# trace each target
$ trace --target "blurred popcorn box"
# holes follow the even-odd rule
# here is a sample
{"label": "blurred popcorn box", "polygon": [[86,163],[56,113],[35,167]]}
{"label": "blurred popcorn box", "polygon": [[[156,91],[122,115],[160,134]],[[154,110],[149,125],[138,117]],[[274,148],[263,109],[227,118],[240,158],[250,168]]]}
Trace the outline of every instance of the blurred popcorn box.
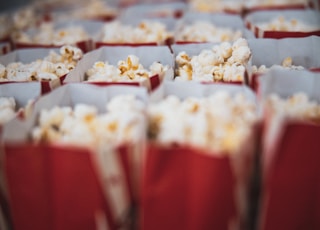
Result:
{"label": "blurred popcorn box", "polygon": [[121,17],[127,17],[134,18],[132,17],[149,18],[167,18],[165,17],[174,18],[180,18],[184,13],[187,9],[187,4],[183,2],[154,2],[156,1],[148,3],[132,5],[124,9],[121,13]]}
{"label": "blurred popcorn box", "polygon": [[[292,70],[296,70],[300,69],[309,70],[316,72],[320,70],[320,59],[319,55],[320,49],[320,37],[316,36],[308,36],[310,37],[300,38],[270,39],[249,39],[248,41],[250,49],[252,53],[252,63],[249,67],[255,66],[255,70],[249,68],[248,72],[249,72],[250,85],[255,92],[259,93],[259,78],[266,72],[271,68],[280,68]],[[264,54],[268,53],[268,55]]]}
{"label": "blurred popcorn box", "polygon": [[106,22],[94,39],[94,48],[99,48],[103,46],[167,46],[173,43],[173,31],[175,27],[176,20],[173,18],[167,18],[139,17],[134,16],[130,14],[122,14],[118,19],[111,22]]}
{"label": "blurred popcorn box", "polygon": [[101,21],[105,22],[110,21],[116,18],[119,12],[118,7],[113,3],[100,0],[96,0],[88,2],[80,2],[76,5],[74,4],[70,6],[61,7],[56,9],[47,10],[49,19],[55,21],[71,20],[75,19],[84,20],[94,20]]}
{"label": "blurred popcorn box", "polygon": [[[19,62],[24,64],[28,64],[36,61],[40,59],[41,60],[46,57],[50,54],[50,51],[55,51],[53,52],[59,53],[59,49],[57,48],[27,48],[19,50],[15,50],[7,54],[0,56],[0,64],[1,64],[6,67],[8,65],[12,63],[17,63]],[[61,75],[58,79],[48,80],[38,80],[36,84],[39,84],[39,88],[41,88],[41,94],[44,94],[60,86],[65,76],[64,74],[62,77]],[[12,82],[17,83],[22,81],[12,81],[9,78],[8,81],[1,80],[0,84],[9,83],[7,82],[14,83]],[[30,83],[27,81],[23,81],[27,84]]]}
{"label": "blurred popcorn box", "polygon": [[[55,22],[51,21],[43,22],[37,27],[29,29],[16,36],[13,40],[14,46],[16,49],[27,48],[58,48],[64,45],[71,45],[75,46],[79,48],[85,53],[91,51],[93,48],[93,38],[98,32],[102,26],[104,22],[85,20],[66,20],[64,21],[57,21]],[[35,39],[38,40],[40,41],[35,41]]]}
{"label": "blurred popcorn box", "polygon": [[[124,85],[141,86],[146,88],[150,91],[155,89],[164,81],[169,81],[173,80],[173,67],[174,65],[173,56],[168,47],[164,46],[158,46],[122,47],[114,47],[109,46],[105,47],[101,47],[84,55],[84,56],[79,62],[77,68],[76,68],[66,76],[63,83],[82,82],[104,86],[109,85]],[[119,61],[128,61],[127,59],[129,55],[134,55],[139,58],[139,62],[145,68],[143,69],[147,69],[155,62],[157,62],[168,68],[159,74],[154,75],[141,81],[109,81],[109,82],[101,80],[102,81],[87,81],[87,71],[92,68],[96,62],[108,62],[108,64],[112,65],[116,68]]]}
{"label": "blurred popcorn box", "polygon": [[[95,106],[99,113],[105,113],[107,102],[120,95],[133,95],[143,103],[146,103],[147,93],[145,89],[126,86],[119,86],[101,87],[84,84],[70,84],[59,88],[41,97],[34,105],[33,113],[28,119],[23,121],[15,119],[5,125],[3,129],[3,141],[5,173],[8,187],[9,201],[13,223],[16,229],[48,229],[54,225],[54,229],[95,229],[104,228],[111,229],[126,228],[127,221],[131,221],[130,213],[137,196],[137,191],[139,171],[139,163],[141,159],[142,147],[141,143],[124,143],[118,146],[114,143],[103,149],[96,146],[83,145],[83,140],[79,138],[79,143],[69,144],[61,142],[53,143],[36,143],[31,141],[31,131],[35,126],[39,117],[40,111],[58,106],[67,106],[74,107],[78,104],[84,104]],[[141,142],[145,133],[141,133]]]}
{"label": "blurred popcorn box", "polygon": [[227,41],[231,42],[235,40],[240,37],[249,38],[254,38],[253,33],[246,28],[241,17],[238,15],[233,15],[221,13],[213,14],[205,13],[187,12],[177,23],[175,30],[175,40],[174,38],[176,44],[196,43],[215,42],[220,42]]}
{"label": "blurred popcorn box", "polygon": [[207,13],[218,13],[237,14],[241,14],[243,10],[243,5],[242,1],[228,0],[229,1],[214,0],[216,1],[208,0],[191,0],[190,2],[189,0],[189,5],[190,11],[194,12]]}
{"label": "blurred popcorn box", "polygon": [[0,55],[6,54],[10,52],[11,50],[11,44],[8,42],[0,42]]}
{"label": "blurred popcorn box", "polygon": [[[286,99],[293,96],[295,94],[300,93],[300,99],[292,99],[287,104],[291,103],[290,108],[297,108],[289,114],[276,114],[272,112],[268,106],[264,107],[265,124],[262,160],[263,179],[262,184],[260,215],[258,225],[258,229],[268,230],[269,229],[291,229],[297,226],[310,229],[318,229],[320,225],[319,181],[318,178],[320,174],[319,168],[316,162],[319,162],[319,141],[320,129],[319,124],[315,121],[303,120],[293,117],[302,113],[298,109],[299,100],[301,100],[300,109],[304,109],[307,105],[319,106],[320,98],[319,90],[320,82],[320,74],[306,71],[271,70],[261,80],[261,86],[262,102],[272,94],[276,94],[279,98]],[[279,111],[287,112],[288,107],[282,106]],[[310,102],[303,102],[302,95],[307,98]]]}
{"label": "blurred popcorn box", "polygon": [[266,1],[248,0],[244,5],[244,14],[247,14],[253,12],[270,10],[268,11],[275,10],[302,10],[307,9],[314,8],[314,1],[312,0],[299,0],[291,1],[287,0],[281,1]]}
{"label": "blurred popcorn box", "polygon": [[[175,71],[175,77],[177,77],[177,71],[179,67],[177,62],[176,61],[177,55],[181,52],[185,52],[190,58],[194,56],[198,56],[203,50],[212,50],[213,47],[222,43],[218,43],[206,42],[204,43],[181,43],[175,44],[171,46],[171,49],[174,55],[175,65],[174,69]],[[215,84],[220,83],[231,84],[235,84],[240,85],[244,84],[248,85],[249,83],[249,75],[248,70],[252,69],[250,68],[251,63],[251,56],[247,63],[245,66],[245,71],[243,75],[243,80],[241,81],[221,81],[217,82],[213,81],[214,82],[201,81],[202,84]],[[234,43],[230,42],[231,46]]]}
{"label": "blurred popcorn box", "polygon": [[[242,229],[246,223],[247,202],[246,198],[248,182],[252,168],[252,161],[253,147],[255,140],[254,127],[246,144],[239,146],[238,152],[220,152],[187,144],[162,144],[154,140],[149,140],[143,174],[142,195],[142,208],[141,225],[143,229],[175,229],[179,228],[186,229],[227,229],[231,227],[235,229]],[[252,91],[246,86],[226,85],[203,85],[190,82],[181,83],[167,82],[151,94],[150,105],[158,102],[170,95],[174,95],[181,99],[185,99],[189,97],[202,98],[220,91],[225,91],[233,95],[241,92],[250,100],[255,101],[255,97]]]}
{"label": "blurred popcorn box", "polygon": [[320,36],[320,16],[318,12],[319,11],[307,9],[305,10],[284,10],[264,11],[254,12],[247,14],[244,19],[246,25],[254,34],[258,38],[270,38],[277,39],[293,37],[296,38],[301,37],[305,37],[313,35]]}
{"label": "blurred popcorn box", "polygon": [[31,112],[33,103],[41,96],[41,89],[39,84],[35,82],[21,83],[16,82],[18,83],[10,83],[0,84],[0,97],[9,98],[13,98],[15,102],[15,108],[16,114],[18,118],[24,118],[28,116]]}

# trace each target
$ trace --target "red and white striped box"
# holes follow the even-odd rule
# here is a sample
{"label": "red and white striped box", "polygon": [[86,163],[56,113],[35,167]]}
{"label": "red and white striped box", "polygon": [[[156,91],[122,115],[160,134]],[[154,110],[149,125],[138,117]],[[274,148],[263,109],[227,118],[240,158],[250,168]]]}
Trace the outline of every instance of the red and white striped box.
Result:
{"label": "red and white striped box", "polygon": [[[318,229],[320,225],[319,180],[320,171],[318,166],[320,147],[319,149],[318,137],[320,133],[319,123],[315,121],[303,120],[285,114],[276,114],[267,106],[263,107],[264,119],[263,150],[261,158],[262,173],[260,209],[258,229],[268,230],[269,229],[291,229],[297,226],[309,229]],[[271,70],[261,80],[261,86],[262,102],[272,94],[274,94],[283,99],[287,99],[297,93],[302,93],[319,106],[320,99],[319,90],[320,82],[319,73],[305,71]],[[281,109],[285,112],[285,107]]]}
{"label": "red and white striped box", "polygon": [[[264,11],[260,11],[247,14],[244,19],[247,28],[251,29],[257,38],[270,38],[277,39],[293,37],[296,38],[301,37],[305,37],[313,35],[320,36],[320,30],[319,26],[320,18],[318,11],[309,9],[307,10],[284,10]],[[261,24],[277,23],[278,26],[281,21],[282,24],[286,23],[285,28],[265,29],[261,28]],[[297,26],[301,26],[297,28],[292,26]]]}
{"label": "red and white striped box", "polygon": [[60,229],[94,229],[105,228],[109,229],[128,228],[127,223],[133,223],[131,213],[137,198],[139,167],[139,162],[142,158],[142,144],[144,136],[143,131],[137,143],[124,143],[118,146],[111,142],[109,147],[104,149],[94,145],[90,146],[82,144],[81,137],[78,144],[69,144],[61,142],[37,143],[30,141],[30,135],[37,122],[40,111],[44,109],[51,109],[57,106],[68,106],[73,107],[80,103],[95,106],[99,113],[105,113],[107,104],[112,98],[122,95],[134,95],[145,104],[147,100],[147,90],[139,88],[126,86],[99,87],[85,84],[74,84],[64,86],[43,96],[35,103],[32,115],[27,119],[23,121],[15,119],[3,126],[3,143],[5,172],[9,202],[13,223],[16,229],[45,229],[49,228]]}

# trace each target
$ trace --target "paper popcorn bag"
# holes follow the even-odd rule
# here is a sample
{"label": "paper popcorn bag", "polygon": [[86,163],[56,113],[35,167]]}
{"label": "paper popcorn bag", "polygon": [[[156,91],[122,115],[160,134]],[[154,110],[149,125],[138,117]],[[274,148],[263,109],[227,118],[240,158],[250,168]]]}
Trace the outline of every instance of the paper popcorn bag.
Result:
{"label": "paper popcorn bag", "polygon": [[9,195],[9,203],[12,213],[13,223],[16,229],[46,229],[51,227],[55,229],[110,229],[127,228],[132,218],[130,213],[136,198],[138,178],[139,161],[141,156],[141,144],[117,146],[112,146],[112,143],[99,145],[83,145],[86,141],[86,137],[79,138],[78,143],[36,143],[29,140],[31,131],[34,127],[40,111],[44,109],[49,109],[55,106],[73,106],[82,103],[96,106],[97,110],[102,113],[105,109],[105,103],[114,97],[122,95],[134,95],[142,101],[146,100],[147,92],[141,88],[121,86],[100,87],[86,84],[70,84],[57,89],[42,97],[35,103],[32,116],[26,121],[13,120],[4,126],[4,162]]}
{"label": "paper popcorn bag", "polygon": [[[56,48],[33,48],[18,50],[16,50],[0,57],[0,62],[2,69],[1,83],[12,82],[23,82],[27,83],[33,81],[40,85],[42,95],[60,86],[66,74],[70,71],[68,68],[74,68],[77,61],[83,56],[82,51],[72,46],[64,46],[60,49]],[[70,56],[69,52],[74,52],[74,54]]]}
{"label": "paper popcorn bag", "polygon": [[[320,51],[320,37],[316,36],[309,36],[311,37],[299,38],[288,38],[276,40],[274,39],[249,39],[248,41],[250,49],[252,53],[252,65],[249,66],[249,73],[250,85],[254,91],[258,92],[259,86],[259,79],[263,73],[265,73],[271,68],[280,68],[294,70],[305,70],[318,71],[320,64],[320,59],[318,55]],[[264,54],[268,51],[268,55]],[[294,49],[291,47],[295,47]]]}
{"label": "paper popcorn bag", "polygon": [[[317,229],[320,227],[319,216],[320,212],[319,193],[319,182],[318,178],[320,174],[317,164],[320,150],[318,142],[318,138],[320,131],[318,120],[318,114],[312,112],[318,105],[320,100],[319,89],[319,74],[306,71],[272,70],[261,79],[261,94],[262,100],[268,99],[273,101],[274,106],[265,106],[264,110],[265,118],[264,143],[262,158],[263,175],[260,211],[260,216],[258,224],[258,229],[292,229],[298,226],[302,229]],[[287,104],[281,101],[281,105],[278,98],[287,99]]]}
{"label": "paper popcorn bag", "polygon": [[237,38],[249,36],[250,38],[250,32],[246,29],[242,19],[239,15],[221,14],[198,13],[194,12],[187,12],[177,23],[175,31],[175,43],[179,44],[192,43],[215,42],[220,42],[227,41],[231,42],[236,40]]}
{"label": "paper popcorn bag", "polygon": [[[173,57],[168,47],[162,46],[164,47],[103,47],[86,54],[75,69],[66,76],[64,83],[79,82],[83,82],[104,85],[115,85],[113,84],[142,86],[151,91],[158,87],[163,81],[169,81],[173,79],[173,68],[174,64]],[[137,63],[132,62],[139,62],[145,70],[149,69],[156,62],[160,63],[163,67],[159,73],[159,71],[153,75],[141,80],[125,80],[124,76],[117,77],[119,71],[123,71],[122,68],[126,71],[123,74],[131,72],[134,73],[134,78],[139,76],[133,71],[138,71]],[[94,71],[95,75],[98,79],[88,81],[88,72],[90,69]],[[110,75],[111,71],[115,71],[117,73]],[[136,56],[138,59],[134,59],[132,55]],[[121,60],[123,64],[118,64]],[[113,67],[113,70],[109,69]]]}
{"label": "paper popcorn bag", "polygon": [[58,48],[64,45],[72,45],[77,47],[81,49],[84,53],[88,52],[92,50],[92,39],[98,32],[102,26],[104,22],[85,20],[66,20],[68,21],[44,22],[38,27],[29,29],[14,37],[14,46],[16,49],[27,48]]}
{"label": "paper popcorn bag", "polygon": [[[220,152],[204,147],[198,147],[191,143],[179,143],[179,138],[176,131],[180,127],[178,123],[183,121],[181,114],[167,109],[163,113],[162,121],[171,111],[172,116],[176,116],[176,122],[172,122],[171,135],[177,138],[176,142],[164,144],[156,140],[149,141],[146,156],[143,173],[141,219],[141,229],[240,229],[245,228],[247,221],[247,192],[252,165],[252,145],[254,141],[254,135],[249,138],[246,146],[239,146],[239,152],[235,153]],[[151,105],[169,95],[175,95],[180,99],[192,96],[196,98],[202,98],[220,90],[225,90],[233,95],[242,92],[250,98],[254,100],[253,94],[247,87],[234,85],[204,85],[192,83],[183,83],[179,84],[168,82],[153,93],[150,101]],[[197,124],[193,125],[190,132],[197,132]]]}
{"label": "paper popcorn bag", "polygon": [[128,14],[121,14],[118,19],[103,25],[94,39],[94,48],[99,48],[103,46],[128,46],[132,47],[141,46],[167,46],[173,44],[173,31],[175,27],[176,21],[173,17],[164,18],[140,17],[136,15]]}
{"label": "paper popcorn bag", "polygon": [[248,28],[252,30],[257,38],[270,38],[277,39],[293,37],[295,38],[302,37],[306,37],[314,35],[319,36],[320,32],[319,23],[320,17],[317,11],[308,9],[309,10],[284,10],[264,11],[254,12],[247,15],[244,19],[245,23]]}

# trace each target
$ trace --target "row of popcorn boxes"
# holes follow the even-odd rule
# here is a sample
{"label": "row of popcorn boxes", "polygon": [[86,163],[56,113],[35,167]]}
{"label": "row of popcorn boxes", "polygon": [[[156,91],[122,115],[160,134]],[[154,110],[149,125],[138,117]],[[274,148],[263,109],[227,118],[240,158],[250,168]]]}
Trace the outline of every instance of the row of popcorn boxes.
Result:
{"label": "row of popcorn boxes", "polygon": [[215,83],[219,82],[243,84],[250,85],[256,92],[260,91],[258,78],[272,68],[284,68],[294,70],[306,70],[319,71],[320,63],[318,52],[320,40],[317,35],[304,38],[292,38],[276,40],[270,39],[247,39],[240,38],[233,42],[189,44],[179,44],[171,46],[171,50],[165,46],[115,47],[110,46],[97,49],[84,54],[79,48],[71,46],[63,46],[59,49],[40,48],[16,50],[0,57],[0,83],[38,81],[43,94],[66,83],[83,82],[103,85],[112,84],[126,84],[146,87],[149,91],[153,91],[164,81],[193,81],[205,83]]}
{"label": "row of popcorn boxes", "polygon": [[64,21],[48,21],[27,30],[18,30],[11,34],[11,38],[15,48],[32,47],[57,47],[67,44],[77,45],[85,52],[106,45],[128,45],[132,46],[143,45],[169,45],[175,43],[183,43],[214,42],[233,41],[239,37],[250,38],[271,38],[304,37],[314,35],[319,36],[319,13],[314,10],[287,10],[283,11],[264,11],[252,13],[242,18],[238,15],[200,13],[192,12],[186,13],[181,19],[167,18],[135,17],[130,14],[123,14],[113,21],[107,23],[96,21],[75,19]]}
{"label": "row of popcorn boxes", "polygon": [[98,0],[87,2],[76,2],[72,1],[51,3],[41,3],[39,2],[21,7],[11,12],[2,14],[0,20],[7,22],[5,26],[17,29],[24,29],[38,23],[42,20],[59,20],[82,19],[86,19],[104,21],[109,21],[122,15],[127,15],[152,18],[161,18],[168,17],[179,18],[188,12],[217,13],[229,13],[241,15],[256,11],[265,10],[304,9],[319,9],[319,3],[316,1],[307,1],[303,0],[291,1],[255,1],[257,0],[243,2],[239,1],[215,1],[213,5],[211,1],[203,0],[192,0],[187,3],[177,1],[177,2],[158,3],[152,2],[145,4],[131,4],[131,6],[123,8],[118,4],[114,2],[109,2]]}
{"label": "row of popcorn boxes", "polygon": [[[15,229],[43,229],[53,223],[62,228],[97,229],[104,225],[114,230],[128,222],[130,210],[139,205],[140,226],[144,229],[176,229],[182,227],[193,229],[211,229],[217,226],[221,229],[227,229],[231,226],[239,230],[248,223],[248,186],[252,175],[255,146],[258,136],[257,124],[264,121],[262,161],[263,185],[259,218],[259,229],[273,229],[277,226],[306,226],[317,230],[319,205],[315,203],[319,198],[317,177],[319,173],[317,162],[319,150],[317,139],[319,132],[319,74],[305,71],[271,70],[262,80],[262,98],[259,104],[253,92],[245,86],[235,85],[208,85],[189,83],[166,82],[150,95],[142,88],[127,86],[114,86],[102,87],[85,84],[67,84],[41,97],[32,104],[29,114],[25,119],[16,118],[3,125],[4,159],[8,197]],[[292,174],[298,167],[299,171],[292,179]],[[276,217],[281,209],[281,219]],[[288,204],[294,208],[287,211]],[[300,138],[304,141],[291,141]]]}

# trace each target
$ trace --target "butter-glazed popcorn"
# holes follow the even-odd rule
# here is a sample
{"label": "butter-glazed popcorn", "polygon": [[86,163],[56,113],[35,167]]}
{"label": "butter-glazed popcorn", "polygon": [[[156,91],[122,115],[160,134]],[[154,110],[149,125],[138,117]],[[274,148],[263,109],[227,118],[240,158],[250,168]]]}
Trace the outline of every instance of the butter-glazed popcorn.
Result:
{"label": "butter-glazed popcorn", "polygon": [[300,92],[293,95],[287,98],[282,98],[275,94],[272,94],[266,98],[265,103],[266,108],[270,111],[272,115],[276,117],[278,116],[285,117],[298,120],[306,121],[315,123],[320,124],[320,105],[317,101],[310,100],[306,94]]}
{"label": "butter-glazed popcorn", "polygon": [[234,41],[241,37],[242,37],[242,32],[239,30],[235,30],[230,28],[224,27],[218,27],[213,24],[213,23],[205,21],[195,21],[195,22],[189,25],[184,25],[179,31],[178,30],[176,35],[175,40],[179,41],[200,42],[215,42]]}
{"label": "butter-glazed popcorn", "polygon": [[118,21],[114,21],[109,23],[106,23],[102,30],[102,34],[101,41],[107,43],[155,43],[160,45],[165,44],[167,40],[173,37],[173,34],[167,30],[166,26],[161,22],[151,21],[146,20],[141,22],[136,26],[128,25],[122,23]]}
{"label": "butter-glazed popcorn", "polygon": [[226,82],[235,81],[244,81],[246,66],[251,56],[251,52],[245,39],[240,38],[232,44],[228,42],[224,42],[218,45],[214,45],[211,49],[202,50],[199,55],[196,55],[191,57],[184,51],[179,53],[176,57],[176,76],[175,80],[179,80],[186,81],[190,80],[204,82],[217,82],[222,81]]}
{"label": "butter-glazed popcorn", "polygon": [[11,97],[0,97],[0,124],[3,124],[7,122],[12,119],[15,115],[16,114],[15,109],[16,106],[15,99]]}
{"label": "butter-glazed popcorn", "polygon": [[228,92],[222,91],[205,98],[196,98],[190,97],[184,100],[181,100],[175,96],[169,96],[163,100],[156,104],[151,104],[148,109],[149,127],[149,137],[162,144],[172,144],[189,145],[213,151],[219,154],[228,153],[233,153],[239,149],[245,140],[251,133],[252,124],[257,120],[256,107],[254,103],[247,99],[244,95],[240,93],[232,97]]}
{"label": "butter-glazed popcorn", "polygon": [[132,95],[122,95],[114,98],[106,105],[106,112],[98,113],[97,108],[93,106],[84,104],[76,104],[74,108],[68,107],[57,107],[47,110],[42,110],[39,115],[38,125],[32,131],[32,139],[38,142],[50,142],[90,146],[98,148],[102,146],[115,146],[128,143],[137,143],[142,140],[145,130],[145,108],[144,104]]}
{"label": "butter-glazed popcorn", "polygon": [[0,64],[0,81],[30,81],[53,80],[65,75],[75,68],[78,61],[82,58],[83,54],[79,48],[68,45],[60,47],[60,55],[54,51],[50,51],[49,55],[43,59],[39,59],[30,63],[25,64],[20,62],[16,62],[10,63],[6,66]]}
{"label": "butter-glazed popcorn", "polygon": [[99,82],[141,82],[149,79],[149,78],[158,74],[161,79],[167,70],[168,70],[168,66],[165,66],[160,63],[154,62],[149,68],[149,70],[145,69],[141,63],[138,57],[134,55],[128,55],[126,60],[122,60],[118,61],[117,66],[112,65],[107,62],[99,61],[95,62],[92,68],[88,69],[86,73],[87,76],[86,81]]}
{"label": "butter-glazed popcorn", "polygon": [[320,29],[319,25],[313,25],[309,24],[297,19],[293,18],[290,19],[283,16],[279,16],[275,18],[270,20],[271,21],[258,23],[257,22],[256,26],[263,30],[268,31],[277,31],[296,32],[308,32],[318,30]]}
{"label": "butter-glazed popcorn", "polygon": [[74,45],[78,42],[89,40],[90,38],[89,34],[85,31],[83,27],[79,26],[69,26],[62,28],[54,28],[53,22],[46,22],[41,24],[39,28],[35,34],[30,34],[26,32],[21,32],[14,35],[14,40],[19,43],[27,43],[31,44],[50,45],[59,46],[66,45]]}
{"label": "butter-glazed popcorn", "polygon": [[302,66],[298,65],[293,65],[293,62],[291,57],[287,57],[282,61],[281,65],[279,65],[275,64],[269,67],[267,67],[264,65],[259,66],[259,67],[255,65],[252,66],[252,73],[257,74],[255,73],[262,74],[267,72],[271,69],[270,68],[278,67],[276,68],[282,68],[290,70],[302,70],[306,69]]}

